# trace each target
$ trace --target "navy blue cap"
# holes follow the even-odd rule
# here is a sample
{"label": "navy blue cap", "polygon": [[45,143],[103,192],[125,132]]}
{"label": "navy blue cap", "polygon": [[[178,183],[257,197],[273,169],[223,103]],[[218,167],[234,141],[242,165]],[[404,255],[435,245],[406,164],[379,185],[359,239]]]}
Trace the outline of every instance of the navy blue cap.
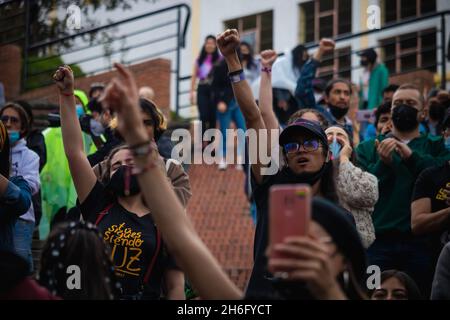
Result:
{"label": "navy blue cap", "polygon": [[279,144],[282,146],[290,142],[289,139],[291,137],[296,133],[301,132],[307,132],[312,134],[318,138],[322,143],[324,147],[328,148],[328,142],[326,134],[319,122],[299,118],[295,121],[287,126],[281,133],[279,137]]}

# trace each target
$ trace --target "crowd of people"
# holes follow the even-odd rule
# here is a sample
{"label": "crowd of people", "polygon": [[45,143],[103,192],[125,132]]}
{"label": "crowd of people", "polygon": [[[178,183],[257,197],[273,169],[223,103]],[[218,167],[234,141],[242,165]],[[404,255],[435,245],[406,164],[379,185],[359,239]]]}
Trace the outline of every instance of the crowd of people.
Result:
{"label": "crowd of people", "polygon": [[[272,50],[264,50],[256,59],[251,45],[241,41],[235,29],[207,37],[195,65],[192,79],[191,102],[197,104],[203,132],[217,127],[224,133],[234,121],[236,129],[261,131],[257,151],[264,145],[279,167],[275,174],[265,175],[263,169],[270,166],[258,157],[255,163],[248,162],[249,145],[238,150],[237,169],[244,170],[249,181],[246,191],[255,214],[254,265],[245,293],[235,286],[198,234],[185,211],[192,193],[188,174],[177,159],[171,159],[172,144],[166,134],[166,120],[153,100],[158,93],[147,87],[138,89],[132,74],[122,64],[114,64],[118,74],[106,85],[95,83],[87,95],[77,89],[70,66],[58,66],[53,77],[59,96],[59,114],[53,116],[58,123],[42,133],[33,129],[33,110],[26,101],[6,102],[0,110],[0,266],[4,280],[0,281],[0,298],[5,299],[112,299],[133,300],[186,299],[190,285],[200,299],[266,299],[405,300],[450,299],[450,94],[443,90],[432,90],[426,97],[418,87],[409,83],[389,84],[387,71],[372,48],[359,53],[364,71],[359,85],[336,77],[327,83],[315,77],[322,58],[335,49],[331,39],[323,39],[312,56],[300,45],[281,58]],[[270,245],[270,192],[275,185],[308,184],[312,190],[311,221],[306,234],[288,237],[281,243]],[[50,229],[38,265],[33,265],[31,246],[34,229],[46,218]],[[77,265],[81,271],[81,290],[71,290],[67,285],[68,269]],[[231,164],[226,162],[227,144],[223,133],[224,141],[203,141],[204,148],[210,143],[218,143],[219,169],[224,170]],[[377,286],[368,286],[369,265],[380,271]],[[368,111],[371,118],[357,118]]]}

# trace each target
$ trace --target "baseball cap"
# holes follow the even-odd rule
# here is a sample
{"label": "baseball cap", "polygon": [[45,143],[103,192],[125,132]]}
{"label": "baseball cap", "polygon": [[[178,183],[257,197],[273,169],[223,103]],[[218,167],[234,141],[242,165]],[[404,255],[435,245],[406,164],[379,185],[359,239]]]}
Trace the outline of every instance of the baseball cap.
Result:
{"label": "baseball cap", "polygon": [[295,134],[299,132],[307,132],[317,137],[322,143],[326,147],[328,147],[328,142],[327,137],[324,131],[319,122],[303,119],[297,119],[296,121],[288,125],[281,133],[279,137],[279,144],[282,146],[289,142],[289,138],[290,138]]}

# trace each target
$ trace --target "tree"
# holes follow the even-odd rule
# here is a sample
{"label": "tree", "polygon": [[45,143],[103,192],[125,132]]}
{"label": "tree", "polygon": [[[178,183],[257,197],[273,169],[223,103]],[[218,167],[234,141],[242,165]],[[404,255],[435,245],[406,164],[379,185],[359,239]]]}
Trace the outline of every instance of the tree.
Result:
{"label": "tree", "polygon": [[[60,38],[79,32],[66,27],[68,17],[66,11],[70,5],[75,4],[79,7],[83,18],[82,23],[82,29],[90,29],[99,25],[94,12],[102,8],[108,11],[117,9],[122,10],[128,10],[132,8],[132,4],[138,2],[138,0],[51,0],[21,0],[4,2],[0,1],[0,43],[13,43],[25,49],[26,2],[27,2],[29,15],[28,21],[29,29],[28,41],[29,45]],[[27,79],[24,89],[32,89],[48,83],[50,71],[56,66],[63,64],[61,56],[74,45],[73,40],[64,40],[52,45],[41,46],[33,50],[28,50],[28,59],[22,63],[27,66]],[[82,38],[91,45],[96,44],[103,44],[106,58],[111,55],[108,51],[114,38],[110,33],[114,33],[114,29],[106,31],[86,34]],[[84,75],[81,69],[75,65],[71,65],[77,77]]]}

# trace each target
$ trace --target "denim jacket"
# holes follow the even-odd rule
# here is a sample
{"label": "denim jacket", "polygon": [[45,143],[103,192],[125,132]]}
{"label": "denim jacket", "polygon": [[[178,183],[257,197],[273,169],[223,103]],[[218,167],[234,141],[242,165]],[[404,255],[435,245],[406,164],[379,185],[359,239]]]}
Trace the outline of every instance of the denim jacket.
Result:
{"label": "denim jacket", "polygon": [[[297,82],[297,86],[295,92],[295,97],[298,103],[299,109],[306,108],[310,108],[315,109],[323,114],[327,120],[330,125],[338,124],[335,117],[330,113],[328,109],[324,106],[317,104],[315,100],[313,86],[312,81],[315,77],[317,69],[320,63],[320,62],[314,59],[309,59],[303,66],[299,77]],[[352,138],[353,135],[353,128],[351,123],[347,118],[344,127],[345,129]]]}
{"label": "denim jacket", "polygon": [[20,216],[28,211],[31,205],[31,188],[25,179],[19,175],[14,177],[10,178],[6,191],[0,198],[0,249],[10,250],[14,250],[13,241],[13,230],[15,222]]}

